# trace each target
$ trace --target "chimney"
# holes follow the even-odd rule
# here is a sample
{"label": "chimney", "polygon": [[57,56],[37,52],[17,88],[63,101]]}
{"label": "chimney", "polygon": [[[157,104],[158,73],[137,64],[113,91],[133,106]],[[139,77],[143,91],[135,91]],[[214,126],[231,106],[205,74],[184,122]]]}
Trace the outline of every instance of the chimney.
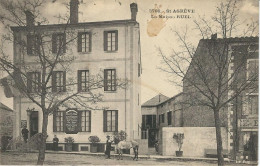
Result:
{"label": "chimney", "polygon": [[136,3],[132,3],[131,5],[130,3],[131,15],[131,20],[136,21],[136,17],[138,10],[137,4]]}
{"label": "chimney", "polygon": [[33,26],[34,26],[34,20],[35,22],[34,17],[34,16],[31,11],[27,10],[25,11],[26,19],[26,26],[30,27]]}
{"label": "chimney", "polygon": [[217,39],[217,33],[211,35],[211,39]]}
{"label": "chimney", "polygon": [[79,1],[77,0],[71,0],[70,3],[70,24],[74,24],[78,23],[78,6],[79,8],[78,4],[79,6]]}

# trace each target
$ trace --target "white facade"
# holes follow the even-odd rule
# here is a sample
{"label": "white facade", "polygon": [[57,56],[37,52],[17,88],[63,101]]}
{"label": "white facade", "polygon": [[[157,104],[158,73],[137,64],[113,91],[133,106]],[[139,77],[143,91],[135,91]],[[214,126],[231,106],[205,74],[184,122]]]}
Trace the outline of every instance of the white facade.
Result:
{"label": "white facade", "polygon": [[[119,20],[117,21],[96,22],[88,23],[79,23],[71,25],[67,25],[67,31],[70,33],[88,32],[92,34],[91,43],[91,52],[86,53],[78,52],[77,49],[77,40],[75,40],[67,46],[66,54],[74,55],[75,58],[69,66],[66,72],[66,81],[73,80],[77,80],[77,74],[78,70],[88,70],[90,76],[95,76],[99,74],[104,77],[104,69],[116,69],[116,78],[122,80],[128,80],[128,84],[127,88],[117,88],[116,91],[104,91],[104,87],[94,91],[103,95],[102,101],[95,103],[97,104],[88,103],[89,107],[97,109],[87,109],[82,106],[72,107],[73,109],[80,110],[87,110],[91,111],[91,132],[79,132],[76,134],[67,134],[64,132],[53,132],[53,115],[50,115],[48,119],[48,135],[47,142],[52,142],[54,135],[57,135],[61,143],[64,142],[65,137],[71,136],[75,139],[75,143],[89,143],[88,137],[96,135],[100,138],[102,143],[105,143],[107,134],[112,136],[113,132],[103,132],[103,110],[118,110],[118,131],[125,130],[128,136],[127,139],[140,139],[141,135],[141,131],[138,126],[141,126],[141,106],[139,101],[141,97],[140,85],[141,79],[140,75],[141,65],[140,42],[139,23],[134,20]],[[14,109],[16,117],[15,130],[15,137],[21,136],[21,123],[27,121],[27,127],[31,133],[32,131],[30,113],[26,110],[31,110],[38,111],[38,126],[36,125],[38,132],[41,132],[42,128],[42,113],[40,108],[30,100],[27,98],[16,95],[14,98]],[[112,52],[104,51],[104,31],[118,31],[118,50]],[[34,57],[27,55],[18,44],[14,44],[14,60],[17,64],[24,58],[25,63],[33,68],[38,65]],[[44,25],[38,27],[39,31],[44,33],[51,34],[64,31],[64,25]],[[26,41],[27,30],[23,27],[14,27],[15,37]],[[60,107],[58,111],[65,111],[72,108],[64,107]],[[66,33],[66,40],[68,40],[73,37]],[[58,71],[61,70],[61,66],[58,65],[54,71]],[[77,84],[72,89],[75,93],[77,90]],[[85,95],[86,92],[82,92],[81,95]]]}

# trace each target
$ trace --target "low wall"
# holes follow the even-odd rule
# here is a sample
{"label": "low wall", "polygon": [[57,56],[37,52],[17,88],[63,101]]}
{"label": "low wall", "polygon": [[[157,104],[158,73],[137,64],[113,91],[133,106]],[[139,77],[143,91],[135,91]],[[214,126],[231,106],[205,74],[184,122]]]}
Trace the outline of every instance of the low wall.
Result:
{"label": "low wall", "polygon": [[[182,147],[183,155],[183,156],[190,157],[205,157],[205,149],[217,149],[216,134],[215,127],[163,127],[162,130],[162,154],[165,155],[175,156],[175,151],[178,151],[178,145],[174,139],[173,138],[173,134],[176,133],[184,133],[184,138]],[[223,126],[221,129],[222,139],[223,149],[227,149],[228,141],[227,143],[228,137],[227,131]]]}
{"label": "low wall", "polygon": [[138,154],[140,155],[144,155],[148,154],[148,139],[138,139],[140,140],[136,140],[139,144]]}

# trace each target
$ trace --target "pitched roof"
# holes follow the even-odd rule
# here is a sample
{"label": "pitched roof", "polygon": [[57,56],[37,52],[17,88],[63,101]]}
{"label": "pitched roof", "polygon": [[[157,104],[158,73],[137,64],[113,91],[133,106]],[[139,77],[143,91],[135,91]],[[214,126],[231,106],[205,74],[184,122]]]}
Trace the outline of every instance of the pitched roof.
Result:
{"label": "pitched roof", "polygon": [[166,96],[161,94],[159,94],[157,95],[144,103],[143,105],[142,103],[142,107],[147,107],[156,106],[160,104],[169,99],[170,98]]}
{"label": "pitched roof", "polygon": [[0,101],[0,110],[5,110],[13,112],[14,111],[2,103]]}

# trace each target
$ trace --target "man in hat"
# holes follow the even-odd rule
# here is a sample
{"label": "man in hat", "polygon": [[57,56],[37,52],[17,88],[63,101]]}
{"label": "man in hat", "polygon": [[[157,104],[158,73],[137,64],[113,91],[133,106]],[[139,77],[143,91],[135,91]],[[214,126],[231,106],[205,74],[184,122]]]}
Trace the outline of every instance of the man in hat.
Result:
{"label": "man in hat", "polygon": [[58,151],[58,144],[59,140],[56,135],[54,135],[53,142],[53,149],[54,151]]}
{"label": "man in hat", "polygon": [[106,155],[108,156],[107,159],[110,159],[110,154],[112,142],[110,139],[110,138],[109,134],[107,137],[106,148]]}
{"label": "man in hat", "polygon": [[29,130],[25,127],[27,126],[24,126],[22,130],[22,135],[25,143],[27,143]]}

